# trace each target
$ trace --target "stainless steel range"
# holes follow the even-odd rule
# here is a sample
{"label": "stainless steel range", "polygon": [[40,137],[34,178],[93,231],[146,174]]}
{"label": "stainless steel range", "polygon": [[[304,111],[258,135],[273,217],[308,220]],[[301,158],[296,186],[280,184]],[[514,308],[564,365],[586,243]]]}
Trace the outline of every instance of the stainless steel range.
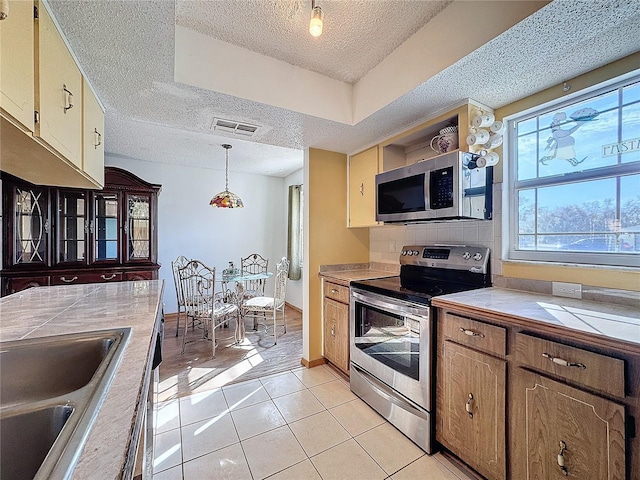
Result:
{"label": "stainless steel range", "polygon": [[431,306],[431,297],[490,286],[489,249],[484,247],[424,245],[403,247],[400,258],[401,270],[397,277],[351,282],[350,319],[351,390],[388,420],[426,452],[432,453],[434,399],[435,385],[433,379],[435,310]]}

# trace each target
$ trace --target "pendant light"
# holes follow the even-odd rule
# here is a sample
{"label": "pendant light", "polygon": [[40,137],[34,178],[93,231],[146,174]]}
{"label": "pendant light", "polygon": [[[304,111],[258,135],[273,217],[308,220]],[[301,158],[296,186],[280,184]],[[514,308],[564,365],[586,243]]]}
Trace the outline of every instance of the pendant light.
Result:
{"label": "pendant light", "polygon": [[228,144],[223,144],[222,146],[225,150],[225,190],[217,194],[211,199],[210,204],[211,206],[219,208],[243,208],[243,202],[237,195],[229,191],[228,186],[228,176],[229,164],[228,153],[232,146]]}
{"label": "pendant light", "polygon": [[314,37],[318,37],[322,34],[323,26],[323,19],[324,15],[321,7],[316,5],[314,0],[312,0],[312,13],[309,26],[309,33]]}

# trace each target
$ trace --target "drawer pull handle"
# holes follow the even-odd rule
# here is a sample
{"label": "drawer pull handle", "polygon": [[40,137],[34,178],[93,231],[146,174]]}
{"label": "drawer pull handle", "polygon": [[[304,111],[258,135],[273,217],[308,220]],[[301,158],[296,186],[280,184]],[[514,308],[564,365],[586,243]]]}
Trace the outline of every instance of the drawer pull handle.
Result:
{"label": "drawer pull handle", "polygon": [[564,476],[568,476],[568,471],[566,467],[565,466],[565,459],[564,455],[566,450],[566,444],[563,440],[559,442],[560,448],[560,450],[557,456],[557,462]]}
{"label": "drawer pull handle", "polygon": [[331,289],[331,293],[335,295],[339,293],[337,289]]}
{"label": "drawer pull handle", "polygon": [[335,336],[335,325],[332,325],[331,330],[331,336]]}
{"label": "drawer pull handle", "polygon": [[547,353],[542,353],[542,356],[550,360],[554,363],[563,366],[570,367],[574,367],[582,369],[587,369],[586,365],[585,365],[581,363],[577,363],[569,362],[563,359],[556,357],[553,356]]}
{"label": "drawer pull handle", "polygon": [[469,393],[467,403],[466,401],[465,409],[469,415],[470,418],[473,418],[473,414],[474,400],[472,393]]}
{"label": "drawer pull handle", "polygon": [[473,337],[485,338],[485,335],[482,333],[473,331],[473,330],[462,328],[464,327],[460,327],[459,331],[463,333],[466,335]]}
{"label": "drawer pull handle", "polygon": [[67,279],[67,278],[63,276],[59,278],[64,282],[69,283],[71,283],[78,279],[78,278],[79,277],[75,276],[70,279]]}
{"label": "drawer pull handle", "polygon": [[115,272],[108,277],[102,273],[101,278],[104,280],[110,280],[116,277],[116,276]]}

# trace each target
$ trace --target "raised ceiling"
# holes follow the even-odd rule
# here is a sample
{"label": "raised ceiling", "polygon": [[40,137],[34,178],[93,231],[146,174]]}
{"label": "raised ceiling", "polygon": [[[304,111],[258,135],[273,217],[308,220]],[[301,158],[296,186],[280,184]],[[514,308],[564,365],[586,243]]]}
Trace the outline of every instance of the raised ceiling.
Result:
{"label": "raised ceiling", "polygon": [[[432,114],[469,97],[494,109],[640,50],[640,3],[636,0],[558,0],[538,3],[536,12],[494,38],[482,39],[486,29],[482,22],[441,25],[448,12],[484,4],[512,5],[519,2],[355,0],[318,0],[325,13],[324,35],[313,39],[307,32],[311,1],[288,0],[216,0],[212,1],[156,0],[49,0],[50,7],[106,110],[106,154],[146,161],[218,169],[224,169],[222,143],[233,143],[230,170],[278,176],[284,176],[302,167],[303,151],[308,146],[351,154]],[[413,41],[443,31],[431,44],[412,47],[422,62],[395,65],[398,82],[415,74],[415,67],[434,65],[463,44],[461,37],[480,42],[477,47],[452,59],[403,92],[391,81],[372,90],[396,92],[351,121],[333,121],[330,115],[310,114],[304,108],[284,107],[289,96],[308,97],[308,103],[324,104],[322,85],[333,85],[342,92],[355,92]],[[212,71],[232,77],[263,63],[268,66],[264,79],[256,71],[249,79],[239,76],[232,93],[177,82],[176,30],[202,35],[216,44],[216,55],[205,55],[199,60]],[[261,127],[250,140],[211,129],[215,118],[239,121]],[[380,100],[369,94],[369,98],[349,97],[345,108],[355,110],[359,104]],[[315,82],[291,86],[291,71],[306,75]],[[276,92],[281,68],[284,91]],[[256,59],[253,65],[242,65],[240,58]],[[269,100],[279,94],[282,103]],[[260,82],[269,87],[260,92]],[[190,60],[197,68],[198,58]]]}

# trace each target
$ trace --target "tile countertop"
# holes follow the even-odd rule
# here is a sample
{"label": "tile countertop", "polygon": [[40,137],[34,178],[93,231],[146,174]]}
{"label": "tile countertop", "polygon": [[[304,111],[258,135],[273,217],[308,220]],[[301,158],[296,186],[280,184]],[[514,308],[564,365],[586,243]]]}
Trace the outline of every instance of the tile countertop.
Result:
{"label": "tile countertop", "polygon": [[526,327],[533,328],[536,324],[560,334],[569,331],[606,346],[621,349],[634,353],[640,353],[640,293],[638,293],[637,307],[554,296],[493,287],[434,297],[432,301],[433,305],[441,308],[464,309],[465,313],[482,315]]}
{"label": "tile countertop", "polygon": [[394,265],[362,263],[364,264],[323,265],[320,268],[319,276],[327,280],[341,285],[348,286],[353,281],[394,276],[399,275],[399,266]]}
{"label": "tile countertop", "polygon": [[45,287],[32,288],[0,299],[0,340],[5,341],[122,327],[131,327],[131,335],[123,353],[123,357],[96,417],[72,475],[71,479],[110,479],[121,478],[127,454],[134,435],[134,428],[139,410],[145,408],[141,403],[144,393],[144,382],[147,375],[161,310],[164,280],[143,281]]}

